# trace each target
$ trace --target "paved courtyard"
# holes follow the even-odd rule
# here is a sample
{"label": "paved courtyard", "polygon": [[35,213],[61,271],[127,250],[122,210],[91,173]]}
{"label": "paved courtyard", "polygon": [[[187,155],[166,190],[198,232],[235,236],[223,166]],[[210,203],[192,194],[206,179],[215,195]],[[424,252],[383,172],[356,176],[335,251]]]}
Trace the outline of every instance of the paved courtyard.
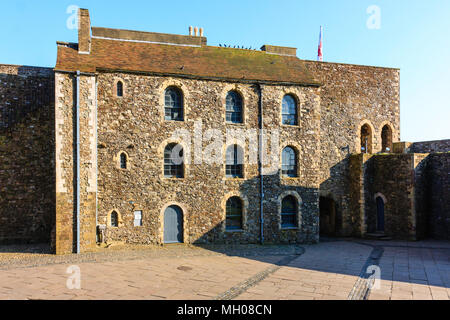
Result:
{"label": "paved courtyard", "polygon": [[[18,254],[6,246],[0,247],[0,299],[107,299],[164,299],[273,300],[280,299],[299,300],[322,299],[342,300],[353,299],[380,299],[385,300],[420,299],[450,300],[450,243],[433,241],[415,242],[383,242],[356,240],[352,241],[329,241],[316,245],[292,246],[217,246],[205,247],[183,246],[133,250],[113,250],[81,255],[55,256],[33,252]],[[378,266],[381,273],[380,287],[369,287],[370,275],[365,272],[368,266]]]}

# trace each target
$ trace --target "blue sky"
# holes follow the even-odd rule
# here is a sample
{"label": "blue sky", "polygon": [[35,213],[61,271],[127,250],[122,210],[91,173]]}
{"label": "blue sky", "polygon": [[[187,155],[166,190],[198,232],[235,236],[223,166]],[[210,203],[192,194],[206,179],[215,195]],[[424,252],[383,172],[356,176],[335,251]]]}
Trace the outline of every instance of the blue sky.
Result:
{"label": "blue sky", "polygon": [[[45,66],[54,67],[56,60],[56,40],[77,42],[77,32],[66,28],[66,22],[70,15],[66,11],[71,4],[90,9],[93,26],[182,34],[187,34],[189,25],[203,27],[210,45],[227,44],[258,48],[264,44],[298,47],[299,58],[314,60],[317,55],[319,26],[324,25],[324,61],[395,67],[401,69],[401,138],[405,141],[420,141],[450,138],[450,35],[450,0],[323,0],[319,1],[301,0],[229,0],[225,1],[209,0],[134,1],[98,0],[83,1],[47,0],[1,1],[0,10],[3,14],[0,20],[0,63]],[[381,11],[381,29],[369,29],[366,24],[371,15],[366,10],[372,5],[377,5]]]}

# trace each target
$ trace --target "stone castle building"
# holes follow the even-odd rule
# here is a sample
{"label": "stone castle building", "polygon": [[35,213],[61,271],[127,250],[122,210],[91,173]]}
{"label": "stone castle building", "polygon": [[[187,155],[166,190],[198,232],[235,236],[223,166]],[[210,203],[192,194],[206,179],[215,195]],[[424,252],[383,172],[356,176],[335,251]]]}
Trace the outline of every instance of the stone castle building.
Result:
{"label": "stone castle building", "polygon": [[[0,64],[0,242],[49,242],[57,254],[90,251],[105,232],[108,240],[142,244],[187,243],[317,243],[322,235],[363,237],[373,234],[413,240],[426,237],[450,238],[450,140],[416,143],[400,142],[400,71],[395,69],[300,60],[295,48],[266,45],[258,51],[208,45],[202,31],[185,36],[91,27],[88,10],[80,9],[78,43],[58,42],[55,69]],[[279,146],[263,142],[261,132],[278,132]],[[281,161],[266,164],[261,156],[265,149]],[[206,161],[208,151],[216,161]],[[187,138],[174,132],[190,133]],[[275,171],[264,170],[275,164]]]}

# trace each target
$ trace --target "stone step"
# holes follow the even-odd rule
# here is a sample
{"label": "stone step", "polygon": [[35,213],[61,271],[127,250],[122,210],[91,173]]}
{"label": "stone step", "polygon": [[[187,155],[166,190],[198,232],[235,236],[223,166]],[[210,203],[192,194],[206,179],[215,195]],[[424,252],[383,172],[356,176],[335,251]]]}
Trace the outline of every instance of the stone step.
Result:
{"label": "stone step", "polygon": [[387,236],[383,233],[367,233],[365,236],[365,238],[375,240],[380,240],[387,241],[392,240],[392,238]]}

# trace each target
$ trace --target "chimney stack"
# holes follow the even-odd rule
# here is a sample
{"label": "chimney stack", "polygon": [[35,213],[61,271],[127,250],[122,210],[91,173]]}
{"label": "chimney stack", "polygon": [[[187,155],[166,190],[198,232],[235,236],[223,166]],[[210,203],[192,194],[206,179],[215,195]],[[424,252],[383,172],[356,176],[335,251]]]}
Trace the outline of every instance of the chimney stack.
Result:
{"label": "chimney stack", "polygon": [[189,26],[189,36],[193,36],[193,27],[191,26]]}
{"label": "chimney stack", "polygon": [[203,37],[204,32],[203,28],[200,28],[200,37]]}
{"label": "chimney stack", "polygon": [[90,54],[91,44],[91,26],[89,12],[87,9],[79,9],[78,16],[78,50],[79,54]]}
{"label": "chimney stack", "polygon": [[198,36],[198,27],[196,27],[194,28],[195,36]]}

